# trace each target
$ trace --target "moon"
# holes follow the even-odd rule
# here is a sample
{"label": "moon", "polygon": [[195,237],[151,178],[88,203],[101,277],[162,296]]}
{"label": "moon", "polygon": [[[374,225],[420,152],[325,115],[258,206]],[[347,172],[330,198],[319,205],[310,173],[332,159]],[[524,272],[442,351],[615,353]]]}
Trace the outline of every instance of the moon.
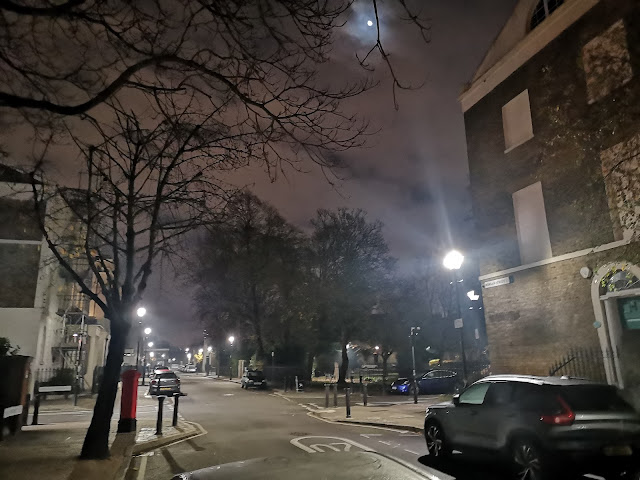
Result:
{"label": "moon", "polygon": [[367,24],[369,27],[373,26],[373,22],[372,20],[368,20],[367,23]]}

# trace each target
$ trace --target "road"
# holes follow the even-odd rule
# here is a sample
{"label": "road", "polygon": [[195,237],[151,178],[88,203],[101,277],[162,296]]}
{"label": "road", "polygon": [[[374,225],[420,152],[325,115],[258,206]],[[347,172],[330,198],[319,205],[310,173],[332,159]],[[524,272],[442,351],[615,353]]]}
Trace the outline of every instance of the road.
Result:
{"label": "road", "polygon": [[244,391],[238,384],[199,376],[189,376],[182,374],[182,387],[188,395],[180,400],[180,412],[185,419],[197,422],[206,429],[207,434],[154,451],[134,459],[126,480],[143,480],[170,479],[174,474],[210,466],[260,457],[298,457],[308,455],[320,455],[326,451],[341,450],[357,451],[363,449],[372,450],[399,458],[426,473],[426,478],[448,480],[455,477],[461,480],[492,479],[499,480],[506,477],[503,473],[484,465],[455,462],[442,473],[430,468],[423,436],[418,433],[369,427],[330,423],[309,415],[305,408],[266,391]]}

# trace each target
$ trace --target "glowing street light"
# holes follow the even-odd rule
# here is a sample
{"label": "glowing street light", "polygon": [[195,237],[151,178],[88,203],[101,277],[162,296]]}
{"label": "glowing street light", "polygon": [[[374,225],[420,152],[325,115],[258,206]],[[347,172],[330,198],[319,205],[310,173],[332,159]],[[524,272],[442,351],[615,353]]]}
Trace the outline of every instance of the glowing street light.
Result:
{"label": "glowing street light", "polygon": [[186,349],[185,347],[185,352],[189,352],[190,349],[187,347]]}
{"label": "glowing street light", "polygon": [[204,353],[203,352],[203,350],[201,347],[198,352],[200,354]]}
{"label": "glowing street light", "polygon": [[187,358],[189,362],[191,358],[191,353],[187,353]]}
{"label": "glowing street light", "polygon": [[464,256],[460,252],[456,250],[452,250],[447,253],[443,260],[443,264],[447,269],[452,270],[459,270],[461,267],[464,260]]}
{"label": "glowing street light", "polygon": [[212,346],[208,346],[207,349],[208,352],[211,352],[212,350]]}
{"label": "glowing street light", "polygon": [[156,357],[155,356],[154,352],[150,352],[150,357],[152,358]]}
{"label": "glowing street light", "polygon": [[146,315],[146,311],[147,312],[145,307],[139,307],[136,312],[138,317],[143,317]]}
{"label": "glowing street light", "polygon": [[232,335],[228,337],[228,341],[232,346],[235,340],[235,337]]}
{"label": "glowing street light", "polygon": [[165,354],[163,354],[165,353],[161,354],[161,358],[165,358]]}
{"label": "glowing street light", "polygon": [[153,347],[154,343],[152,342],[148,342],[148,346],[149,348]]}
{"label": "glowing street light", "polygon": [[379,346],[375,346],[374,348],[377,352],[379,350]]}
{"label": "glowing street light", "polygon": [[147,335],[151,334],[152,330],[152,329],[148,327],[144,329],[145,336],[146,335]]}
{"label": "glowing street light", "polygon": [[373,26],[373,22],[372,20],[368,20],[367,22],[367,26],[371,27]]}
{"label": "glowing street light", "polygon": [[476,294],[474,290],[472,290],[468,292],[467,293],[468,298],[472,301],[476,301],[480,298],[479,294]]}

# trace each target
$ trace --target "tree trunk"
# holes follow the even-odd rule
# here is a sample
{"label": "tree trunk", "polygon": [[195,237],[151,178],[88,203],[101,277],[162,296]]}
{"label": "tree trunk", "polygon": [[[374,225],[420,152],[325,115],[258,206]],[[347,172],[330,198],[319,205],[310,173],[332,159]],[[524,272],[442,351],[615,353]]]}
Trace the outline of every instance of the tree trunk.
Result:
{"label": "tree trunk", "polygon": [[339,374],[338,383],[342,385],[346,384],[346,381],[349,363],[347,345],[347,340],[343,337],[341,344],[342,354],[342,361],[339,370]]}
{"label": "tree trunk", "polygon": [[81,459],[104,459],[109,457],[109,442],[110,424],[112,418],[124,354],[125,346],[129,325],[122,322],[111,321],[111,338],[102,380],[96,401],[91,422],[87,431],[80,456]]}
{"label": "tree trunk", "polygon": [[307,354],[306,366],[305,371],[305,379],[310,382],[313,380],[313,365],[315,357],[314,353],[310,350]]}

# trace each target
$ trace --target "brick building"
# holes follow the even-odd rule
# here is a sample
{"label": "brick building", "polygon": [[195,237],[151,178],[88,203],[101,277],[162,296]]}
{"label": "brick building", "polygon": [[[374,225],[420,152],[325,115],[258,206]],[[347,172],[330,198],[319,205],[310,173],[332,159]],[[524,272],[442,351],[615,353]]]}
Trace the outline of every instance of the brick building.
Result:
{"label": "brick building", "polygon": [[477,244],[492,371],[545,374],[556,360],[568,355],[570,347],[602,353],[598,358],[607,381],[637,392],[640,379],[640,250],[637,240],[640,194],[640,4],[634,0],[520,0],[460,98],[466,125],[471,188],[477,231]]}

